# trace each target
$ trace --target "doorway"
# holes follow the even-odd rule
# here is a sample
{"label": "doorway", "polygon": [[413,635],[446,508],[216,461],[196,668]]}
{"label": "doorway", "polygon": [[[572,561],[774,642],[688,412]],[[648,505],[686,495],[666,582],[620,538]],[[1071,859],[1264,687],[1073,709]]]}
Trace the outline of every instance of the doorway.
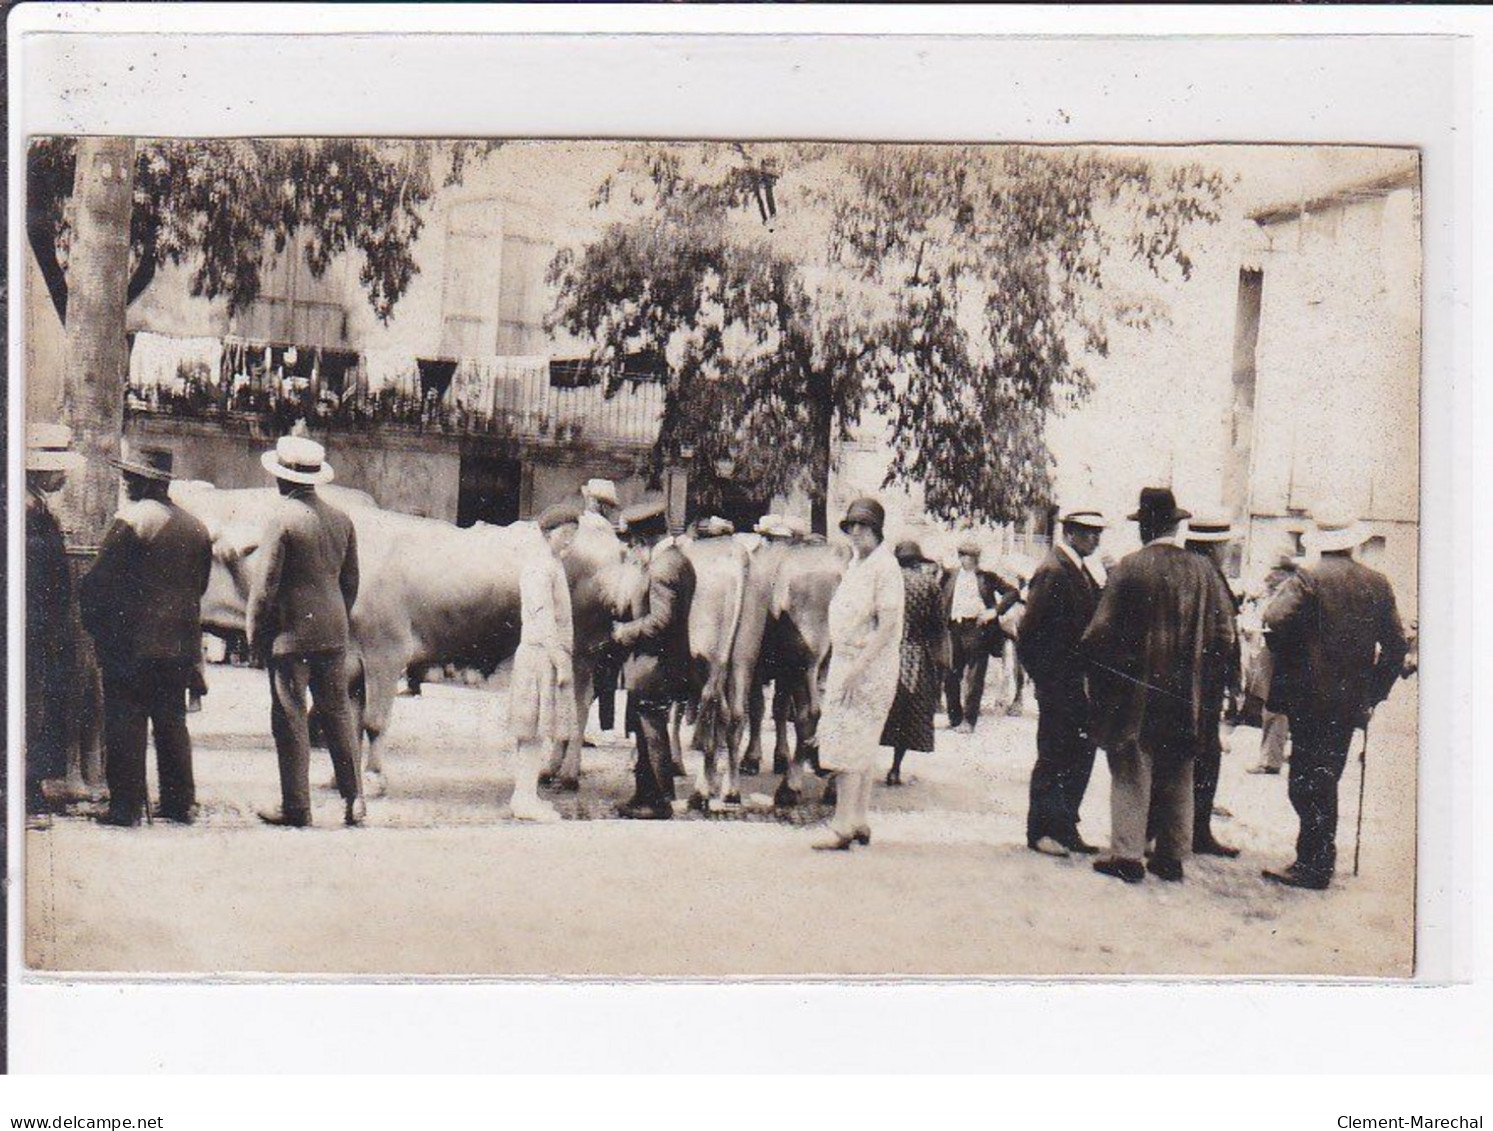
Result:
{"label": "doorway", "polygon": [[507,525],[519,519],[522,470],[519,461],[506,458],[463,454],[460,463],[457,526],[468,527],[480,522],[496,525]]}

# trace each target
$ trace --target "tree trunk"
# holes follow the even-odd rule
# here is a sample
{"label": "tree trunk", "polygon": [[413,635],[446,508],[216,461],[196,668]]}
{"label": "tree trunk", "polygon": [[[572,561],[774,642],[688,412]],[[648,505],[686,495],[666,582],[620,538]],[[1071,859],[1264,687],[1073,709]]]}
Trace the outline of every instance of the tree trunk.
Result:
{"label": "tree trunk", "polygon": [[129,370],[125,320],[130,273],[130,235],[135,158],[133,140],[113,138],[81,138],[79,142],[74,190],[75,232],[69,255],[63,414],[74,430],[78,449],[88,461],[72,493],[78,507],[69,524],[71,540],[87,548],[98,545],[118,503],[118,474],[107,461],[120,455],[124,394]]}
{"label": "tree trunk", "polygon": [[814,411],[812,415],[813,451],[809,489],[811,508],[811,526],[814,533],[827,536],[829,530],[828,498],[832,456],[834,415],[830,382],[825,375],[812,374],[809,384]]}

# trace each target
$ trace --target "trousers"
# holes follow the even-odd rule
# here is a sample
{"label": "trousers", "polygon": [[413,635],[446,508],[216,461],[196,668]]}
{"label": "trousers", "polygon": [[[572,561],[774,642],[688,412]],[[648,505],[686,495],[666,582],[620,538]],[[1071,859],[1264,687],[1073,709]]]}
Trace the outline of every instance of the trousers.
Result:
{"label": "trousers", "polygon": [[1222,747],[1219,733],[1220,717],[1210,715],[1202,721],[1203,732],[1200,739],[1194,770],[1193,797],[1193,835],[1195,843],[1204,844],[1212,839],[1211,821],[1221,770]]}
{"label": "trousers", "polygon": [[195,804],[191,741],[186,722],[186,694],[194,672],[193,660],[147,659],[136,661],[129,672],[105,673],[103,680],[106,771],[111,816],[139,819],[147,804],[147,735],[153,729],[162,813],[175,817],[188,815]]}
{"label": "trousers", "polygon": [[598,705],[598,719],[601,730],[610,732],[615,729],[616,707],[616,697],[620,673],[620,661],[613,655],[604,653],[597,659],[593,674],[593,685]]}
{"label": "trousers", "polygon": [[1115,857],[1136,861],[1143,859],[1148,837],[1148,826],[1155,833],[1157,857],[1181,860],[1190,854],[1193,830],[1193,793],[1194,759],[1190,757],[1158,757],[1134,741],[1107,753],[1112,778],[1111,795],[1112,851]]}
{"label": "trousers", "polygon": [[639,701],[630,693],[629,706],[632,712],[637,752],[634,768],[635,788],[632,803],[658,808],[669,805],[675,797],[673,763],[668,734],[668,717],[671,704],[667,701]]}
{"label": "trousers", "polygon": [[945,681],[945,691],[949,721],[954,727],[966,722],[972,726],[978,721],[986,679],[989,657],[983,645],[983,627],[974,618],[949,622],[952,650],[952,663]]}
{"label": "trousers", "polygon": [[1335,840],[1339,814],[1339,784],[1345,768],[1354,729],[1340,721],[1292,718],[1292,752],[1289,766],[1288,795],[1299,820],[1299,830],[1296,847],[1296,864],[1300,871],[1316,879],[1330,880],[1335,870],[1336,854]]}
{"label": "trousers", "polygon": [[1262,739],[1261,746],[1261,764],[1278,770],[1286,763],[1286,746],[1289,735],[1289,721],[1286,716],[1262,707],[1261,714]]}
{"label": "trousers", "polygon": [[315,652],[274,656],[268,666],[272,697],[271,727],[277,751],[282,794],[282,811],[287,815],[304,815],[310,813],[309,763],[311,746],[307,708],[308,689],[317,709],[322,731],[332,761],[339,793],[347,802],[362,796],[360,745],[348,692],[344,649]]}
{"label": "trousers", "polygon": [[1096,749],[1088,734],[1088,703],[1083,679],[1081,675],[1038,687],[1037,759],[1031,775],[1027,824],[1028,843],[1033,844],[1045,835],[1064,843],[1076,837],[1079,812],[1092,772]]}

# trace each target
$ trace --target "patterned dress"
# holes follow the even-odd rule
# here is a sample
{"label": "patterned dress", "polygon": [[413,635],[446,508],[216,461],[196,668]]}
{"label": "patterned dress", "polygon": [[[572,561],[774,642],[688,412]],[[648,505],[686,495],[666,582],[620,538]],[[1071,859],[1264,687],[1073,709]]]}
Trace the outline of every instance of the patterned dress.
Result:
{"label": "patterned dress", "polygon": [[900,668],[895,699],[880,738],[882,746],[930,753],[934,748],[934,719],[942,684],[942,663],[947,651],[948,622],[946,617],[941,571],[932,563],[920,563],[903,569],[905,596],[904,629],[900,652]]}

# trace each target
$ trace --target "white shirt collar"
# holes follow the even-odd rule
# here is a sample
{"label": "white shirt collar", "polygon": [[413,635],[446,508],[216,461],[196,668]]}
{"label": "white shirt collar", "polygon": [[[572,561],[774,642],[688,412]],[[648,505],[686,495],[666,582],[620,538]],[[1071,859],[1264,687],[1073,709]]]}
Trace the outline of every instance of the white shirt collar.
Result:
{"label": "white shirt collar", "polygon": [[1087,568],[1081,556],[1065,541],[1058,541],[1057,547],[1070,561],[1082,571],[1087,572]]}

